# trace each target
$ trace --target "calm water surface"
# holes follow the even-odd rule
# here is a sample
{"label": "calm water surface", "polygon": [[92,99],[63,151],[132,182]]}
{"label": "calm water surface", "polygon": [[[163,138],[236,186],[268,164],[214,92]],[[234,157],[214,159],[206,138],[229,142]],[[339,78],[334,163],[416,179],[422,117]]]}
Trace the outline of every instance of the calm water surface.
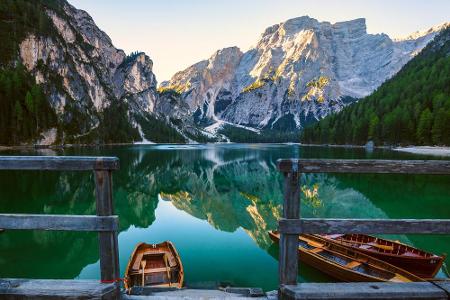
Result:
{"label": "calm water surface", "polygon": [[[221,282],[239,286],[258,286],[268,290],[277,288],[278,246],[272,244],[266,232],[275,227],[281,212],[282,194],[282,177],[276,170],[276,160],[280,158],[342,158],[437,159],[431,157],[417,156],[384,150],[368,153],[363,149],[300,147],[296,145],[250,145],[229,144],[225,145],[176,146],[172,145],[144,145],[72,149],[57,151],[47,150],[40,152],[2,152],[1,155],[103,155],[120,157],[121,169],[113,173],[115,209],[120,218],[119,250],[122,273],[135,244],[139,242],[155,243],[167,240],[174,242],[183,260],[187,284],[193,286],[210,286]],[[312,174],[302,176],[302,215],[306,217],[413,218],[450,218],[450,176]],[[95,233],[27,231],[7,231],[0,234],[0,277],[53,278],[99,278],[99,266],[97,237]],[[91,172],[74,172],[0,171],[0,213],[91,214],[95,214],[94,182]],[[401,240],[437,253],[450,252],[450,236],[394,236]],[[333,281],[329,277],[305,265],[300,265],[299,281]]]}

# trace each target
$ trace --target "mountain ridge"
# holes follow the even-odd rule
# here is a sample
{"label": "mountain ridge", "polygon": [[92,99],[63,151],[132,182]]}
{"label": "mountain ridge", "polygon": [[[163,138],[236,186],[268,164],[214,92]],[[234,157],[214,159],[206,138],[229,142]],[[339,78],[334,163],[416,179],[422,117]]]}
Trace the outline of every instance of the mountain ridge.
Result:
{"label": "mountain ridge", "polygon": [[[309,123],[341,109],[354,99],[366,96],[387,79],[396,73],[410,58],[418,53],[434,36],[443,26],[437,26],[412,39],[395,41],[385,34],[368,34],[364,18],[335,23],[321,22],[307,16],[303,16],[270,26],[265,29],[256,45],[243,54],[236,68],[234,77],[223,86],[215,85],[215,98],[200,91],[196,88],[203,83],[198,71],[193,77],[190,68],[203,66],[205,60],[176,73],[171,80],[161,83],[163,88],[177,87],[182,99],[186,99],[195,114],[202,116],[196,120],[205,126],[220,121],[262,129],[276,127],[279,120],[291,119],[295,126],[289,125],[298,129]],[[217,103],[219,112],[211,116],[212,108]],[[380,49],[371,52],[371,48]]]}
{"label": "mountain ridge", "polygon": [[416,56],[403,67],[401,71],[382,85],[372,94],[359,102],[325,118],[317,123],[306,128],[303,133],[302,142],[311,143],[364,144],[370,139],[377,144],[398,145],[450,145],[450,26],[443,30]]}
{"label": "mountain ridge", "polygon": [[[99,28],[87,12],[79,10],[64,0],[48,0],[32,2],[5,0],[0,7],[0,19],[9,21],[0,23],[6,28],[1,39],[10,47],[9,56],[2,57],[0,69],[6,72],[12,71],[27,77],[27,89],[42,90],[54,116],[39,116],[40,112],[33,108],[39,98],[25,89],[24,78],[17,83],[17,89],[21,91],[15,98],[7,97],[12,91],[8,79],[4,79],[5,86],[0,81],[0,96],[5,107],[2,119],[9,124],[27,124],[9,131],[5,130],[0,133],[0,144],[49,144],[134,142],[147,139],[162,142],[189,142],[188,134],[201,135],[202,130],[188,124],[180,129],[158,107],[166,108],[172,103],[157,91],[157,82],[153,70],[153,61],[144,53],[135,53],[127,56],[124,51],[115,47],[107,34]],[[51,122],[34,121],[29,119],[51,119]],[[7,31],[12,31],[15,35],[9,35]]]}
{"label": "mountain ridge", "polygon": [[218,50],[210,57],[176,73],[171,80],[158,85],[151,58],[142,52],[128,54],[114,46],[110,37],[98,27],[88,13],[73,6],[65,0],[22,1],[4,0],[0,6],[0,37],[4,43],[0,47],[0,115],[1,119],[0,144],[92,144],[138,142],[172,142],[181,143],[227,141],[295,141],[299,129],[345,107],[376,88],[377,84],[393,75],[432,38],[438,27],[421,35],[417,34],[406,40],[395,42],[384,34],[368,35],[364,18],[335,23],[321,22],[307,16],[294,18],[266,28],[255,47],[243,53],[237,46]]}

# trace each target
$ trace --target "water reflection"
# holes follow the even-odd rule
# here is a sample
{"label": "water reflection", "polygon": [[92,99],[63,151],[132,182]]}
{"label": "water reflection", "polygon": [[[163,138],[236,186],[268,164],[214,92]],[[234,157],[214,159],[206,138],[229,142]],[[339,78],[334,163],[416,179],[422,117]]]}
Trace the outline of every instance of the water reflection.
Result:
{"label": "water reflection", "polygon": [[[136,242],[141,241],[154,242],[167,239],[174,240],[184,261],[187,282],[231,280],[237,285],[260,286],[267,289],[277,287],[277,253],[266,231],[275,228],[281,215],[283,178],[276,170],[276,160],[280,158],[303,157],[336,158],[398,158],[406,157],[396,153],[375,151],[368,154],[362,149],[302,148],[296,145],[189,145],[181,146],[165,145],[139,146],[55,150],[59,155],[114,155],[120,158],[121,169],[114,173],[114,197],[116,212],[120,218],[120,258],[122,271]],[[450,204],[449,177],[415,176],[346,175],[302,174],[301,179],[302,200],[301,214],[306,217],[367,218],[450,218]],[[0,277],[73,278],[98,278],[98,248],[96,234],[67,232],[17,232],[9,231],[0,235]],[[0,172],[0,211],[14,213],[95,214],[94,187],[92,173]],[[449,243],[449,238],[408,237],[414,244],[442,253]],[[300,280],[313,281],[325,281],[330,279],[303,265]],[[255,274],[246,277],[241,270],[252,269]],[[211,263],[216,266],[215,270],[210,269]]]}

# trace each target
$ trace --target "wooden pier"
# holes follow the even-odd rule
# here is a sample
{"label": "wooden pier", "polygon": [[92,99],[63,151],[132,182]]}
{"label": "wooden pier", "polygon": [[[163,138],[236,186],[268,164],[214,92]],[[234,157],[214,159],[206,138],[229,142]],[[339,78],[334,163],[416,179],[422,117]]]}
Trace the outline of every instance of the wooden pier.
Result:
{"label": "wooden pier", "polygon": [[1,156],[0,161],[0,170],[34,170],[57,171],[93,171],[95,180],[96,192],[96,216],[78,215],[46,215],[24,214],[0,214],[0,228],[7,230],[44,230],[67,231],[98,231],[101,275],[101,280],[48,280],[14,279],[0,279],[0,299],[20,299],[24,298],[31,299],[116,299],[120,298],[120,286],[117,280],[120,276],[119,266],[117,233],[118,229],[118,217],[114,215],[112,192],[112,171],[119,169],[119,159],[114,157],[77,157],[63,156],[59,157],[43,156]]}
{"label": "wooden pier", "polygon": [[414,160],[410,161],[375,160],[334,160],[312,159],[285,159],[278,161],[278,170],[284,174],[284,192],[283,217],[279,222],[280,242],[279,279],[280,285],[278,294],[280,299],[427,299],[450,299],[450,282],[446,281],[401,283],[297,283],[298,267],[298,235],[304,233],[328,234],[341,233],[389,234],[450,234],[450,220],[441,220],[423,219],[417,220],[407,219],[391,220],[369,219],[309,219],[300,217],[300,173],[368,173],[391,174],[419,174],[450,175],[450,161],[441,161],[437,160],[427,161]]}
{"label": "wooden pier", "polygon": [[[450,220],[433,220],[429,219],[417,220],[406,219],[396,220],[362,219],[309,219],[300,217],[300,173],[370,173],[431,174],[437,175],[450,174],[450,161],[399,161],[377,160],[291,160],[278,160],[278,169],[285,175],[283,217],[279,222],[280,243],[279,278],[280,283],[278,294],[279,299],[450,299],[450,283],[445,281],[400,283],[297,283],[298,267],[298,235],[304,233],[343,233],[392,234],[394,233],[450,234]],[[0,214],[0,228],[8,230],[49,230],[98,231],[99,239],[101,280],[51,280],[29,279],[0,279],[0,299],[118,299],[123,297],[127,299],[143,299],[144,296],[128,297],[120,294],[119,278],[120,274],[118,255],[118,217],[114,215],[112,196],[112,171],[119,169],[119,160],[113,157],[81,157],[5,156],[0,158],[0,170],[93,171],[95,179],[97,216],[65,215],[7,214]],[[215,294],[216,299],[225,295],[220,293],[186,290],[152,296],[159,298],[204,298]]]}

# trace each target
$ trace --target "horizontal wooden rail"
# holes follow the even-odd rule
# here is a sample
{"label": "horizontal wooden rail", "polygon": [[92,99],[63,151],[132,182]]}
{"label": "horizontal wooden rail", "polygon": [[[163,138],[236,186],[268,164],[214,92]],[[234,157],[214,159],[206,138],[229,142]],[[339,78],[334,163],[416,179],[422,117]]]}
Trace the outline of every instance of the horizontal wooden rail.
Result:
{"label": "horizontal wooden rail", "polygon": [[96,170],[115,170],[119,169],[119,159],[115,157],[94,157],[72,156],[0,156],[0,170],[48,170],[71,171]]}
{"label": "horizontal wooden rail", "polygon": [[398,219],[394,220],[380,219],[319,219],[303,218],[301,219],[281,219],[279,222],[279,229],[280,233],[289,234],[326,234],[350,233],[361,234],[450,234],[450,219]]}
{"label": "horizontal wooden rail", "polygon": [[417,160],[357,160],[315,159],[281,159],[277,161],[279,171],[285,172],[316,173],[381,173],[418,174],[450,174],[450,161],[428,160],[429,161]]}
{"label": "horizontal wooden rail", "polygon": [[8,230],[43,230],[66,231],[88,231],[109,232],[118,230],[118,216],[101,216],[79,215],[45,215],[41,214],[37,215],[29,214],[0,214],[0,228]]}
{"label": "horizontal wooden rail", "polygon": [[83,299],[121,299],[116,283],[102,283],[97,280],[64,280],[42,279],[21,279],[5,278],[0,280],[0,299],[36,299],[40,300],[53,299],[64,299],[68,300]]}
{"label": "horizontal wooden rail", "polygon": [[443,300],[447,299],[450,291],[450,286],[436,282],[412,282],[402,283],[380,282],[356,282],[352,283],[301,283],[294,285],[281,286],[280,290],[282,294],[282,299],[338,299],[342,300],[357,299],[369,299],[390,300],[394,299],[399,300],[409,299],[434,300]]}

